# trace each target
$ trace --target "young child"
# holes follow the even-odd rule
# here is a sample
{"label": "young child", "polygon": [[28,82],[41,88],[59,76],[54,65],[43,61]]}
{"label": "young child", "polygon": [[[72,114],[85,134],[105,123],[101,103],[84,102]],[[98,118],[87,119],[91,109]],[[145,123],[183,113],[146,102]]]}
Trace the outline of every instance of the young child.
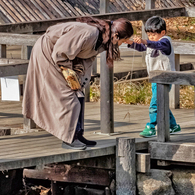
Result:
{"label": "young child", "polygon": [[[148,36],[149,40],[145,40],[138,37],[134,38],[134,42],[130,40],[127,41],[128,45],[129,48],[133,48],[140,52],[145,51],[146,51],[146,59],[145,57],[147,68],[148,74],[150,74],[150,71],[157,70],[171,71],[175,71],[175,63],[174,52],[170,37],[166,36],[166,24],[164,20],[160,17],[156,16],[153,16],[146,21],[145,26],[145,30]],[[152,98],[150,103],[149,112],[150,122],[146,124],[145,128],[140,134],[140,136],[145,137],[152,137],[156,136],[155,126],[157,125],[157,85],[156,83],[152,83]],[[181,127],[177,124],[175,119],[171,111],[169,111],[170,113],[170,134],[175,134],[181,131]]]}

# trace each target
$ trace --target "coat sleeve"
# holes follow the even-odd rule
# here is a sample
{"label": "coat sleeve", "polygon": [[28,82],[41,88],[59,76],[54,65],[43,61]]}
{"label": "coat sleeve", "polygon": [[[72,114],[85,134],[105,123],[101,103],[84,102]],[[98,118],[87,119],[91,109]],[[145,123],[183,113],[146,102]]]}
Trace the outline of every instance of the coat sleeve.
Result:
{"label": "coat sleeve", "polygon": [[64,67],[72,69],[72,61],[83,48],[85,46],[86,40],[84,35],[80,34],[77,33],[79,32],[75,32],[69,31],[61,36],[56,42],[54,46],[52,54],[52,58],[56,66],[57,65],[63,65]]}

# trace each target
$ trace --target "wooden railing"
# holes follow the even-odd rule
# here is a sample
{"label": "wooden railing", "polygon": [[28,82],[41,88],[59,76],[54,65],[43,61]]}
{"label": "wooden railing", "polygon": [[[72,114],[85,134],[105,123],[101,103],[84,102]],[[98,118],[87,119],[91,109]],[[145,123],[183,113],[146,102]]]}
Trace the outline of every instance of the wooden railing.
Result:
{"label": "wooden railing", "polygon": [[158,133],[157,141],[160,142],[165,142],[170,141],[169,114],[169,95],[170,84],[183,85],[191,85],[195,86],[195,73],[184,72],[166,71],[152,71],[150,75],[150,82],[155,83],[157,83],[157,113],[158,111],[157,120],[158,125],[157,130],[157,135]]}

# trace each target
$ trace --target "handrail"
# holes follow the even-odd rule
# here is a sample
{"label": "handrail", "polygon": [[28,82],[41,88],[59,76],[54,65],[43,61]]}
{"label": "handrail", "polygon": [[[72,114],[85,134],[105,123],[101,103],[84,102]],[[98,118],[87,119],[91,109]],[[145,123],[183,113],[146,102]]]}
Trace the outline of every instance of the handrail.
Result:
{"label": "handrail", "polygon": [[149,81],[153,83],[164,84],[168,84],[185,85],[195,85],[195,74],[194,72],[190,72],[170,71],[163,71],[157,70],[159,71],[152,71],[150,72],[150,76]]}

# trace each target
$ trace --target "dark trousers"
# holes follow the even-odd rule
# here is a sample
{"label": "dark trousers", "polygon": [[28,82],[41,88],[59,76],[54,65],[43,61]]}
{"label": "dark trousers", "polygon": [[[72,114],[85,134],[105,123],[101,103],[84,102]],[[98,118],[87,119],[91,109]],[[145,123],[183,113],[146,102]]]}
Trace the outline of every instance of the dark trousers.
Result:
{"label": "dark trousers", "polygon": [[84,127],[84,113],[85,99],[84,97],[79,97],[78,99],[81,105],[81,108],[78,120],[76,129],[75,134],[75,139],[78,133],[82,133],[83,135]]}

